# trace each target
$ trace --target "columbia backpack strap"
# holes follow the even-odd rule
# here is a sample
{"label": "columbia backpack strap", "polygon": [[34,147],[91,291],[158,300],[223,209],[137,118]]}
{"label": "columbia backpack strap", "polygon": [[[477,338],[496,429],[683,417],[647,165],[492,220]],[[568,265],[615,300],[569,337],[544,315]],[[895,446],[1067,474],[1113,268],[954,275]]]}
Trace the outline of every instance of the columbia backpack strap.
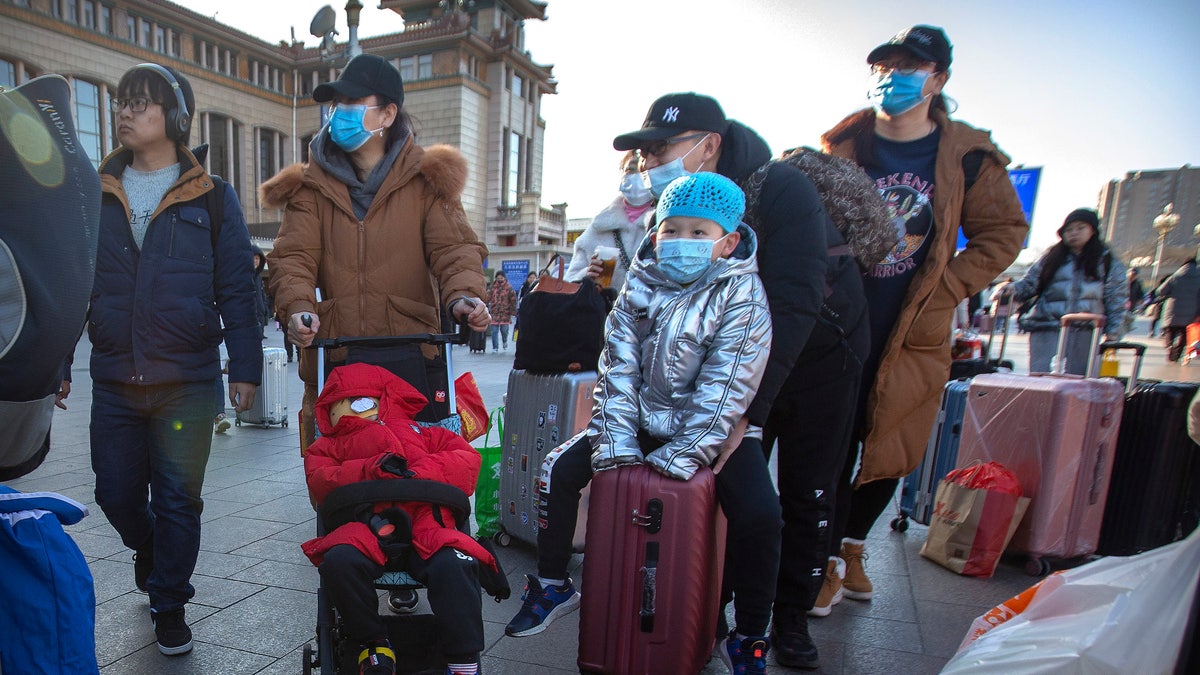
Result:
{"label": "columbia backpack strap", "polygon": [[221,177],[209,174],[213,184],[213,188],[205,194],[205,204],[211,220],[210,233],[212,247],[215,257],[221,228],[223,223],[223,215],[225,183]]}
{"label": "columbia backpack strap", "polygon": [[985,154],[985,151],[976,149],[968,152],[962,157],[962,166],[964,177],[964,194],[970,190],[977,181],[982,165]]}

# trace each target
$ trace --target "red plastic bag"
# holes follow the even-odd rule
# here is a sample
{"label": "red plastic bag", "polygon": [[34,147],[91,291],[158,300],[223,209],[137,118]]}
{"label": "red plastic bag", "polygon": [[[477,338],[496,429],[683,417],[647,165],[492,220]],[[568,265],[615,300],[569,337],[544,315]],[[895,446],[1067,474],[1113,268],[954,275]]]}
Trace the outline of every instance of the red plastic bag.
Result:
{"label": "red plastic bag", "polygon": [[489,424],[488,413],[477,384],[471,372],[465,372],[455,380],[455,391],[457,411],[461,419],[462,436],[469,442],[484,435],[487,431]]}
{"label": "red plastic bag", "polygon": [[921,550],[922,555],[958,573],[969,576],[990,577],[1024,514],[1030,500],[1022,496],[1018,480],[1010,470],[995,462],[989,462],[951,471],[940,484],[935,495],[935,506],[926,541]]}

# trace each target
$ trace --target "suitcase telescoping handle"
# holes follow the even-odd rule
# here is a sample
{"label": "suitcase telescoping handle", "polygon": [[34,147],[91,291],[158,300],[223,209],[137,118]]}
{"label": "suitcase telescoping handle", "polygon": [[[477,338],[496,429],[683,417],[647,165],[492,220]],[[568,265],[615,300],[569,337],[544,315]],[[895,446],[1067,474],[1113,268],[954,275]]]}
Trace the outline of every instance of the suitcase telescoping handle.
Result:
{"label": "suitcase telescoping handle", "polygon": [[1137,385],[1147,345],[1136,343],[1119,341],[1115,342],[1109,342],[1107,341],[1100,344],[1098,349],[1101,354],[1109,350],[1131,350],[1135,352],[1135,357],[1132,370],[1126,386],[1126,396],[1132,394]]}
{"label": "suitcase telescoping handle", "polygon": [[[984,356],[985,360],[991,361],[991,351],[997,327],[1003,318],[1003,328],[1002,339],[999,353],[994,360],[997,365],[1003,360],[1006,349],[1009,323],[1015,308],[1015,292],[1006,292],[994,303],[991,309],[992,320],[985,348]],[[1002,318],[997,310],[1001,303],[1006,301],[1007,309]]]}
{"label": "suitcase telescoping handle", "polygon": [[1066,356],[1065,348],[1070,326],[1080,323],[1091,323],[1093,327],[1091,337],[1091,343],[1087,366],[1084,372],[1088,378],[1095,378],[1098,373],[1098,366],[1097,351],[1106,323],[1106,317],[1100,314],[1090,313],[1072,313],[1061,316],[1061,327],[1057,349],[1057,357],[1053,372],[1055,374],[1065,374]]}

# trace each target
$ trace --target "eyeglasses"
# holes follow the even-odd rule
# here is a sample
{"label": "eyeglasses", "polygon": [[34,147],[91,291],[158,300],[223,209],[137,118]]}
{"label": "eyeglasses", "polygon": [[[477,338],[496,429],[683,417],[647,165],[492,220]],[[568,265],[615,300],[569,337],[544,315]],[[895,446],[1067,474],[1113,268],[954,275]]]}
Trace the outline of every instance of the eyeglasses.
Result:
{"label": "eyeglasses", "polygon": [[127,99],[121,99],[116,97],[110,98],[110,108],[113,113],[119,114],[127,105],[132,113],[140,113],[146,110],[148,105],[155,102],[149,98],[140,96]]}
{"label": "eyeglasses", "polygon": [[874,75],[893,73],[898,73],[904,75],[911,75],[925,66],[928,62],[916,60],[903,60],[905,61],[881,62],[871,64],[871,73]]}
{"label": "eyeglasses", "polygon": [[[340,103],[333,102],[328,105],[327,112],[328,116],[332,116]],[[385,105],[362,105],[364,110],[376,109],[386,107]],[[341,105],[354,106],[359,104],[344,103]]]}
{"label": "eyeglasses", "polygon": [[660,156],[666,152],[671,145],[692,140],[697,140],[708,136],[710,132],[700,132],[698,133],[650,142],[637,150],[639,157],[644,158],[651,156]]}

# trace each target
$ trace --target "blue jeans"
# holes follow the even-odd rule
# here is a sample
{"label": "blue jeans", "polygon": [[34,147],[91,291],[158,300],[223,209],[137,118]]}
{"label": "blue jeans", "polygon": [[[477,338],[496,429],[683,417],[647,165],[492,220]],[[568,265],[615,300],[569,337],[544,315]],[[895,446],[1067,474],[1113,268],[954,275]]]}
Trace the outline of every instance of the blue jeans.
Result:
{"label": "blue jeans", "polygon": [[128,549],[142,549],[153,539],[154,569],[147,582],[151,608],[162,613],[183,607],[195,593],[190,581],[200,546],[201,489],[211,446],[214,382],[210,381],[146,386],[94,383],[90,433],[92,467],[96,477],[95,495],[98,504]]}
{"label": "blue jeans", "polygon": [[502,335],[504,347],[507,348],[510,323],[502,323],[500,324],[492,324],[490,327],[491,339],[493,351],[497,351],[499,348],[499,339]]}

